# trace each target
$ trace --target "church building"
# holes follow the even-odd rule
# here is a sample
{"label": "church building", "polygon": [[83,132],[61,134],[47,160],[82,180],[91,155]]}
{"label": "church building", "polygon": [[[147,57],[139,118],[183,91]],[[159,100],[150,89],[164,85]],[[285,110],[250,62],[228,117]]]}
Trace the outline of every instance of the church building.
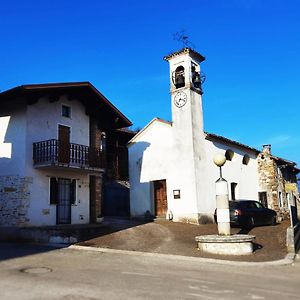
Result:
{"label": "church building", "polygon": [[229,200],[256,200],[277,211],[279,218],[288,215],[288,205],[298,203],[299,197],[296,175],[300,170],[296,167],[296,163],[273,156],[270,145],[264,145],[262,151],[218,135],[205,132],[203,124],[202,97],[202,80],[200,65],[205,59],[201,54],[189,48],[185,48],[164,58],[170,65],[170,85],[172,121],[170,122],[157,118],[154,119],[132,138],[128,145],[129,153],[130,199],[131,216],[140,217],[148,214],[176,221],[195,223],[208,223],[213,222],[213,214],[216,207],[215,196],[215,182],[219,176],[219,171],[213,162],[213,157],[218,153],[223,153],[227,160],[223,168],[223,176],[228,181]]}

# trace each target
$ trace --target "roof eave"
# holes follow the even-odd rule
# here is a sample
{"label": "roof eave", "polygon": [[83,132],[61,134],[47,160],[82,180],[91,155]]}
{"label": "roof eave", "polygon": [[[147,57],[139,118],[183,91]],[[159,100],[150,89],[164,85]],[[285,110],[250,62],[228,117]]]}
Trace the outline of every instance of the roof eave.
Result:
{"label": "roof eave", "polygon": [[14,97],[18,95],[23,95],[27,93],[27,92],[43,90],[50,89],[57,89],[72,88],[81,87],[90,89],[93,93],[113,111],[116,115],[116,116],[122,120],[122,127],[128,127],[132,125],[132,122],[120,111],[98,90],[88,81],[80,82],[57,83],[35,84],[29,84],[18,86],[0,93],[0,99],[2,98],[10,97],[8,98]]}

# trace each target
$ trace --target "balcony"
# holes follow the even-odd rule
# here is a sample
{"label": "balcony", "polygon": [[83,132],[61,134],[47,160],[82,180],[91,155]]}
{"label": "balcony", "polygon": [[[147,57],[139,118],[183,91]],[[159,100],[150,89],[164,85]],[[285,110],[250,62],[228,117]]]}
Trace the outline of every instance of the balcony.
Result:
{"label": "balcony", "polygon": [[54,139],[33,143],[33,163],[35,168],[62,168],[75,169],[89,172],[91,171],[96,172],[100,172],[104,170],[105,164],[105,156],[103,152],[101,152],[100,148],[91,148],[87,146],[71,143],[67,143]]}

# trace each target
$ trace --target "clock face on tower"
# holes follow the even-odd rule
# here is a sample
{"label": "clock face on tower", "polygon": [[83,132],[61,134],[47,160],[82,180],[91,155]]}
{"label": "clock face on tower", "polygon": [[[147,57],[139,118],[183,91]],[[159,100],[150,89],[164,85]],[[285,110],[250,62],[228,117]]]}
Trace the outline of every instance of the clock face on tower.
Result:
{"label": "clock face on tower", "polygon": [[181,108],[182,107],[186,104],[187,100],[187,95],[183,92],[179,92],[175,95],[174,99],[174,103],[177,107]]}

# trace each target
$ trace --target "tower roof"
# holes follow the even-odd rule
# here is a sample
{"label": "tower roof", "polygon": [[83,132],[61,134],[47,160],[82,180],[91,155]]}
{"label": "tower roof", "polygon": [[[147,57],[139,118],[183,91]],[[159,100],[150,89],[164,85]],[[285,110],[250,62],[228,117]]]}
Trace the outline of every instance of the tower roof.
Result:
{"label": "tower roof", "polygon": [[201,55],[201,54],[194,50],[186,47],[178,51],[172,53],[164,57],[164,60],[168,61],[173,58],[177,56],[184,55],[184,54],[188,54],[196,60],[196,61],[201,62],[205,60],[205,57]]}

